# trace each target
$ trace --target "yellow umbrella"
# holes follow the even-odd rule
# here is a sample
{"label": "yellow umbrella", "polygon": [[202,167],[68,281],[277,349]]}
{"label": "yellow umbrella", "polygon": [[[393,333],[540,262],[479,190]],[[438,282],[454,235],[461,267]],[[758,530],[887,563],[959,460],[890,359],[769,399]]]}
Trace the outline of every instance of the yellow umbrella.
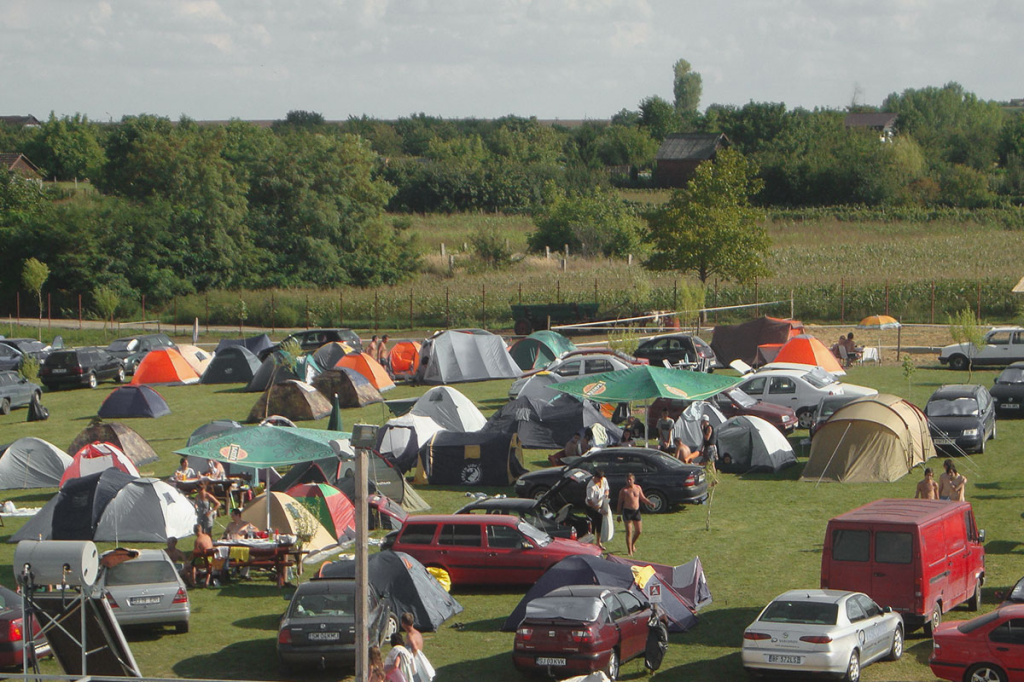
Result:
{"label": "yellow umbrella", "polygon": [[900,328],[901,324],[893,317],[886,315],[873,315],[863,319],[857,326],[858,329],[864,329],[883,330]]}

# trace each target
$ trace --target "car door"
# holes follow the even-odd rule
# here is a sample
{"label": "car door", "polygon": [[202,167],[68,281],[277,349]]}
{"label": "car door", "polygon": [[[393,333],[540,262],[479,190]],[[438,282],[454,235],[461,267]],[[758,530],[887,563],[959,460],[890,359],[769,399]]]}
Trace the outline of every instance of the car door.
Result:
{"label": "car door", "polygon": [[475,523],[456,524],[447,522],[442,527],[437,539],[438,553],[449,569],[453,583],[466,582],[478,584],[494,582],[493,575],[500,568],[488,560],[482,540],[481,524]]}
{"label": "car door", "polygon": [[854,598],[866,615],[865,624],[865,648],[867,655],[863,657],[863,661],[880,657],[887,652],[891,641],[891,633],[887,626],[888,622],[881,608],[869,598],[864,595],[855,595]]}
{"label": "car door", "polygon": [[544,552],[515,528],[503,523],[487,523],[485,535],[487,541],[486,560],[492,567],[490,571],[494,584],[518,584],[537,581],[548,567],[548,558]]}
{"label": "car door", "polygon": [[981,348],[974,353],[973,363],[978,365],[1005,364],[1012,362],[1012,356],[1011,341],[1016,332],[1006,331],[990,332]]}
{"label": "car door", "polygon": [[865,653],[861,655],[862,662],[866,661],[870,656],[870,651],[868,647],[868,632],[870,625],[867,621],[867,615],[860,603],[855,598],[855,594],[847,599],[845,607],[847,618],[850,622],[855,634],[856,641]]}
{"label": "car door", "polygon": [[739,388],[756,400],[761,401],[764,397],[764,393],[767,383],[767,377],[761,376],[762,377],[754,376],[739,386],[741,387]]}
{"label": "car door", "polygon": [[1012,671],[1015,674],[1008,679],[1013,680],[1018,680],[1022,677],[1018,674],[1024,667],[1024,619],[1016,618],[1011,618],[992,629],[989,633],[988,642],[991,658],[996,661],[1005,669]]}
{"label": "car door", "polygon": [[590,375],[613,371],[616,369],[608,359],[603,358],[585,359],[583,374]]}
{"label": "car door", "polygon": [[800,398],[798,391],[797,382],[794,378],[786,376],[771,376],[768,381],[766,402],[778,405],[790,407],[795,410],[801,407]]}
{"label": "car door", "polygon": [[651,613],[651,609],[643,603],[633,593],[626,591],[622,591],[615,594],[625,609],[625,615],[620,621],[620,630],[624,633],[624,637],[629,644],[630,653],[628,655],[623,650],[623,661],[645,652],[649,628],[648,623]]}

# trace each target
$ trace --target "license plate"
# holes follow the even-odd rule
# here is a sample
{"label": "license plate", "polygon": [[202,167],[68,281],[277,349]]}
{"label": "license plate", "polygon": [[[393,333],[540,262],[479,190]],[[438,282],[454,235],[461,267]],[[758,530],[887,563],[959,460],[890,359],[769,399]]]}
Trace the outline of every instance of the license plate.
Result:
{"label": "license plate", "polygon": [[64,374],[68,371],[64,368],[54,368],[51,370],[53,374]]}
{"label": "license plate", "polygon": [[936,438],[938,439],[933,439],[933,443],[937,445],[951,445],[955,443],[955,440],[950,438]]}
{"label": "license plate", "polygon": [[1003,403],[1002,406],[1005,409],[1018,409],[1020,408],[1020,404],[1014,403]]}
{"label": "license plate", "polygon": [[158,604],[162,601],[160,596],[145,596],[141,597],[130,597],[128,601],[130,606],[141,606]]}
{"label": "license plate", "polygon": [[802,662],[802,656],[784,655],[768,655],[767,657],[769,663],[800,665]]}
{"label": "license plate", "polygon": [[340,639],[340,632],[312,632],[308,634],[307,639],[313,641],[336,641]]}
{"label": "license plate", "polygon": [[539,666],[566,666],[566,658],[561,658],[539,657],[536,660],[536,664]]}

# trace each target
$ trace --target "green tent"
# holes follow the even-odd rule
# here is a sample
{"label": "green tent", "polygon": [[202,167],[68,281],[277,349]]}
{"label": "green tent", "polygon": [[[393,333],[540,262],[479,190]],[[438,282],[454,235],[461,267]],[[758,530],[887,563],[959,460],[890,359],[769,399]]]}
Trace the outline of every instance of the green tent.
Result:
{"label": "green tent", "polygon": [[551,385],[553,389],[583,399],[605,403],[616,403],[651,400],[661,397],[672,399],[703,400],[740,383],[740,378],[644,365],[588,376],[570,381]]}
{"label": "green tent", "polygon": [[351,434],[347,432],[316,429],[269,426],[254,426],[230,431],[203,442],[175,451],[179,455],[209,459],[257,469],[291,465],[301,462],[317,460],[338,456],[339,452],[331,442],[350,438]]}
{"label": "green tent", "polygon": [[520,368],[525,371],[547,367],[549,363],[567,353],[576,349],[576,345],[559,333],[548,330],[542,330],[533,333],[515,343],[509,351],[513,359]]}

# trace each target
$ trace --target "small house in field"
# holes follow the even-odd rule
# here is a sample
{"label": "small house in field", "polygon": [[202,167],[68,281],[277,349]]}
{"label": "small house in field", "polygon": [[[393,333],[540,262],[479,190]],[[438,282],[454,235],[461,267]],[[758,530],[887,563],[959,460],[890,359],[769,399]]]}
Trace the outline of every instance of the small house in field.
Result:
{"label": "small house in field", "polygon": [[31,115],[10,115],[8,116],[0,116],[0,124],[4,124],[13,127],[40,127],[42,124],[37,118]]}
{"label": "small house in field", "polygon": [[884,138],[891,137],[896,131],[896,125],[898,114],[882,112],[878,113],[873,112],[871,113],[851,113],[846,116],[844,120],[844,128],[851,129],[873,130]]}
{"label": "small house in field", "polygon": [[16,173],[27,179],[38,180],[42,179],[41,171],[23,154],[15,152],[0,152],[0,169]]}
{"label": "small house in field", "polygon": [[724,133],[675,133],[667,136],[657,152],[654,176],[655,184],[662,187],[684,187],[694,175],[700,163],[714,159],[720,149],[731,147],[731,143]]}

